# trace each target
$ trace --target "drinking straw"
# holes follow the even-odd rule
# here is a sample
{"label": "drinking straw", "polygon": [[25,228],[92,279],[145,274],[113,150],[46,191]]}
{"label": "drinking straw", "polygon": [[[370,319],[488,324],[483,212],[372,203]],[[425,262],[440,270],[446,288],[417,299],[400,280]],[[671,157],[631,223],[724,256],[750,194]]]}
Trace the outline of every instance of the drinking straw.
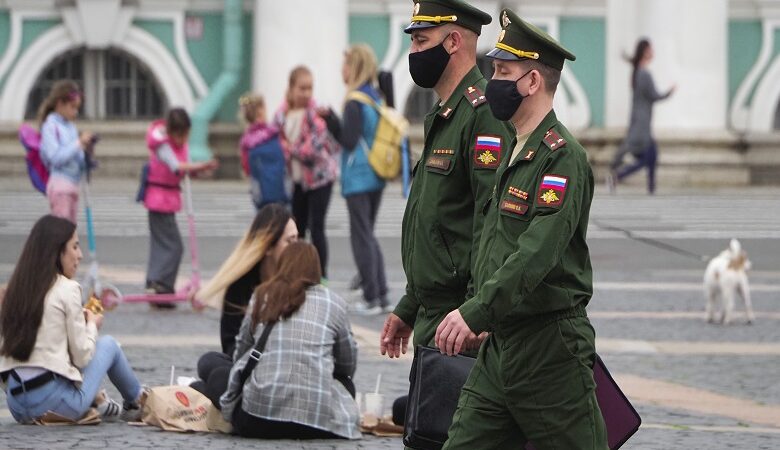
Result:
{"label": "drinking straw", "polygon": [[376,386],[375,389],[375,393],[378,395],[381,382],[382,375],[380,372],[377,376]]}
{"label": "drinking straw", "polygon": [[173,385],[174,383],[174,377],[175,367],[173,364],[171,367],[170,377],[170,381],[169,385]]}

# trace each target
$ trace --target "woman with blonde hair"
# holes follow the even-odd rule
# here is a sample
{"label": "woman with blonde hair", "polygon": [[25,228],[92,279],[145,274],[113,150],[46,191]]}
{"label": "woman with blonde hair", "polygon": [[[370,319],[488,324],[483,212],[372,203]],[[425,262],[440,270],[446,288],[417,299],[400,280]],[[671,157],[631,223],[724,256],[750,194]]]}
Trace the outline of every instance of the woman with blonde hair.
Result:
{"label": "woman with blonde hair", "polygon": [[292,200],[292,211],[299,230],[299,237],[304,238],[308,229],[311,236],[311,241],[319,253],[323,276],[327,278],[328,245],[325,233],[325,222],[332,191],[332,186],[338,175],[338,166],[334,157],[339,148],[328,132],[326,124],[317,113],[316,103],[313,98],[314,79],[311,72],[306,66],[298,66],[291,71],[285,100],[275,115],[274,124],[280,131],[282,144],[288,163],[288,171],[293,185]]}
{"label": "woman with blonde hair", "polygon": [[[312,439],[335,438],[359,439],[361,435],[358,425],[359,414],[354,397],[354,385],[351,379],[356,369],[357,349],[348,318],[345,301],[320,283],[321,275],[317,250],[309,243],[297,242],[288,246],[281,256],[276,274],[257,288],[250,311],[245,317],[238,337],[229,384],[220,401],[223,417],[232,423],[235,432],[241,436],[268,439]],[[262,355],[246,381],[242,383],[240,374],[258,339],[267,327],[271,327]]]}
{"label": "woman with blonde hair", "polygon": [[297,239],[297,227],[290,213],[283,205],[271,204],[260,209],[249,229],[222,265],[210,282],[198,291],[195,296],[201,302],[214,308],[221,308],[220,332],[223,354],[232,355],[235,344],[235,339],[245,314],[245,310],[256,287],[264,280],[270,279],[275,272],[278,259],[285,247]]}
{"label": "woman with blonde hair", "polygon": [[353,255],[358,269],[365,302],[354,308],[358,314],[373,315],[391,311],[387,298],[388,291],[382,251],[374,233],[374,228],[385,183],[371,168],[367,156],[375,135],[379,117],[376,108],[364,101],[360,101],[353,93],[368,97],[377,104],[383,101],[377,87],[377,59],[370,47],[364,44],[357,44],[350,47],[345,53],[342,69],[342,77],[348,92],[341,121],[331,109],[319,111],[328,124],[328,129],[342,146],[341,169],[342,196],[346,199],[350,221],[350,238]]}

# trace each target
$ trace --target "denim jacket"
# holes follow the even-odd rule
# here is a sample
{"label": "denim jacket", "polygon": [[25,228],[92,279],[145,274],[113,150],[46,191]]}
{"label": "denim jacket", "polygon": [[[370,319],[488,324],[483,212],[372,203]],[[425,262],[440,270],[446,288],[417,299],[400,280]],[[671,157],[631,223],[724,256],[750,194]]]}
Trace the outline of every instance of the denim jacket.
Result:
{"label": "denim jacket", "polygon": [[50,173],[50,177],[60,176],[78,185],[86,166],[84,153],[81,149],[78,131],[75,125],[54,111],[47,116],[41,128],[41,138],[40,151],[42,159]]}

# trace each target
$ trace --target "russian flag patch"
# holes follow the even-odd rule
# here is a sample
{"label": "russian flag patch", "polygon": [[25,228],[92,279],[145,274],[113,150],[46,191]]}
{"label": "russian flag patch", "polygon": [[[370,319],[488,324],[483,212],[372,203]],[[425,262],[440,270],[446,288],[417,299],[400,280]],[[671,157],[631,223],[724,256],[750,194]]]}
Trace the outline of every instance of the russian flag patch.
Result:
{"label": "russian flag patch", "polygon": [[501,159],[501,151],[502,139],[500,136],[482,135],[477,135],[474,148],[474,163],[476,168],[487,168],[494,169],[498,167]]}
{"label": "russian flag patch", "polygon": [[562,205],[568,182],[568,177],[551,174],[545,174],[542,179],[536,198],[536,203],[541,206],[548,207],[559,207]]}

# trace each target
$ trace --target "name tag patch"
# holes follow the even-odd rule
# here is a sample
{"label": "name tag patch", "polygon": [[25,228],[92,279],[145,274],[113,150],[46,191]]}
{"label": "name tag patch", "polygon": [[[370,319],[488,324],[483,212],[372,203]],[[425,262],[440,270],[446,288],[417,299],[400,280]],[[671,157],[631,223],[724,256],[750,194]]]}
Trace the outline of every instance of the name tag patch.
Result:
{"label": "name tag patch", "polygon": [[441,171],[445,171],[449,169],[452,162],[449,158],[438,156],[430,156],[427,160],[425,165],[426,167],[436,169]]}
{"label": "name tag patch", "polygon": [[568,183],[568,177],[550,174],[545,174],[542,179],[536,199],[538,205],[546,207],[559,207],[562,205]]}
{"label": "name tag patch", "polygon": [[516,202],[509,200],[503,200],[500,205],[500,210],[519,216],[525,215],[529,208],[529,205],[524,203]]}

